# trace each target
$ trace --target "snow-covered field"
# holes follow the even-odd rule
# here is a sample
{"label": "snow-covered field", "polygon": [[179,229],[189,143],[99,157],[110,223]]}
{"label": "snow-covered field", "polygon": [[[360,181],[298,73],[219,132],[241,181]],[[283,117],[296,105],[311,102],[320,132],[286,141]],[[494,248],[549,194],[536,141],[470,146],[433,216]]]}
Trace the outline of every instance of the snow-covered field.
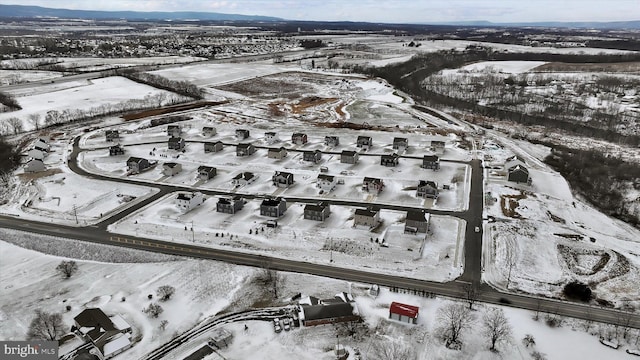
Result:
{"label": "snow-covered field", "polygon": [[0,70],[0,85],[9,85],[27,82],[59,78],[63,75],[59,72],[47,71],[42,71],[32,70],[28,71],[24,70]]}
{"label": "snow-covered field", "polygon": [[[0,241],[0,254],[12,253],[0,263],[0,279],[3,285],[0,291],[0,338],[7,340],[23,339],[35,309],[62,313],[64,323],[69,330],[74,316],[87,307],[100,307],[109,315],[118,314],[133,326],[133,335],[142,339],[130,349],[114,359],[136,359],[165,343],[174,336],[193,327],[203,320],[224,310],[236,312],[264,299],[265,293],[251,280],[260,270],[208,261],[187,260],[138,264],[124,263],[120,264],[81,260],[77,262],[80,270],[69,279],[64,279],[54,269],[65,258],[43,254]],[[533,351],[541,352],[549,359],[628,359],[623,349],[613,350],[598,343],[597,337],[584,333],[584,323],[570,320],[557,329],[544,325],[544,313],[539,321],[533,321],[531,311],[503,308],[513,331],[510,341],[499,346],[499,353],[489,352],[487,339],[482,335],[481,316],[488,307],[476,305],[474,326],[463,334],[463,348],[459,351],[447,350],[435,334],[437,310],[450,301],[439,298],[432,299],[391,292],[383,288],[376,299],[367,294],[368,285],[298,274],[281,273],[280,298],[271,300],[271,304],[286,304],[295,292],[327,299],[342,291],[351,292],[355,297],[358,310],[364,320],[352,337],[330,325],[301,328],[274,334],[272,323],[263,321],[243,321],[222,325],[235,336],[229,347],[220,350],[220,354],[229,359],[254,358],[258,353],[261,359],[298,359],[303,360],[334,359],[333,349],[337,341],[352,354],[357,347],[367,359],[374,359],[378,347],[414,348],[418,359],[478,359],[487,360],[500,359],[529,360]],[[176,296],[161,304],[165,311],[156,319],[151,319],[140,311],[152,302],[146,297],[162,285],[170,285],[176,288]],[[388,306],[393,301],[420,306],[420,315],[417,325],[412,326],[388,320]],[[195,348],[203,346],[209,332],[173,351],[167,358],[183,359]],[[79,338],[61,345],[61,353],[83,344]],[[521,341],[527,333],[535,338],[535,347],[525,347]],[[590,333],[597,334],[609,327],[592,323]],[[21,233],[4,232],[3,239],[9,240]],[[65,251],[75,253],[81,245],[70,245]],[[169,320],[164,332],[159,327],[161,320]],[[65,311],[68,304],[72,310]]]}
{"label": "snow-covered field", "polygon": [[188,81],[199,86],[207,87],[225,84],[249,79],[282,72],[293,71],[299,70],[299,67],[291,65],[274,65],[272,61],[259,61],[250,64],[238,63],[200,64],[183,66],[167,69],[152,71],[150,73],[159,75],[177,81]]}

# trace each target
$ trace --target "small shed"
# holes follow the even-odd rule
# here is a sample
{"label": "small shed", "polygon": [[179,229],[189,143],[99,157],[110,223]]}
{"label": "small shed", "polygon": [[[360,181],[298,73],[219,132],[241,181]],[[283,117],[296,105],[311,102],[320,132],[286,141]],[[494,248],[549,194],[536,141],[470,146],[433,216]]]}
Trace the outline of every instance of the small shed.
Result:
{"label": "small shed", "polygon": [[392,302],[389,309],[389,319],[397,320],[403,322],[411,324],[417,324],[417,320],[419,313],[419,307],[405,304],[397,302]]}
{"label": "small shed", "polygon": [[208,345],[215,348],[219,349],[227,347],[233,339],[233,335],[230,331],[223,328],[219,328],[214,330],[211,336],[208,341]]}

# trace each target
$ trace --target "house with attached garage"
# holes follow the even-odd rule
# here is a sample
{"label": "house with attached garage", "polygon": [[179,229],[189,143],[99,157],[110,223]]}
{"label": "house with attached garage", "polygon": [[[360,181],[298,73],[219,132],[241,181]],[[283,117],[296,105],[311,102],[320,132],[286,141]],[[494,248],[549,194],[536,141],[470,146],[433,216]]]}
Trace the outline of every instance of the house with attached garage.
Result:
{"label": "house with attached garage", "polygon": [[371,136],[358,136],[357,139],[356,145],[359,149],[360,148],[367,150],[371,148],[373,144],[372,145],[372,140]]}
{"label": "house with attached garage", "polygon": [[246,139],[250,137],[250,131],[247,129],[237,129],[235,132],[235,136],[238,140],[242,140]]}
{"label": "house with attached garage", "polygon": [[323,174],[319,174],[317,178],[317,187],[321,189],[324,192],[328,192],[332,191],[335,187],[337,183],[336,177],[332,175]]}
{"label": "house with attached garage", "polygon": [[287,150],[283,147],[279,147],[281,148],[269,148],[267,153],[267,157],[273,159],[279,160],[284,159],[287,155]]}
{"label": "house with attached garage", "polygon": [[244,157],[249,156],[255,153],[256,149],[255,148],[252,144],[248,143],[241,143],[236,146],[236,155],[240,157]]}
{"label": "house with attached garage", "polygon": [[221,213],[234,214],[238,211],[242,209],[244,205],[244,199],[240,196],[236,196],[232,197],[220,197],[216,205],[216,211]]}
{"label": "house with attached garage", "polygon": [[354,215],[354,226],[365,226],[371,228],[375,227],[379,224],[380,220],[380,211],[376,208],[371,207],[367,209],[356,209]]}
{"label": "house with attached garage", "polygon": [[325,136],[324,143],[327,146],[334,147],[339,145],[339,137],[337,136]]}
{"label": "house with attached garage", "polygon": [[109,156],[115,156],[124,155],[125,151],[123,147],[118,144],[109,147]]}
{"label": "house with attached garage", "polygon": [[185,148],[185,140],[179,137],[171,137],[168,141],[168,149],[173,150],[179,151],[183,151]]}
{"label": "house with attached garage", "polygon": [[285,188],[291,186],[294,182],[294,176],[293,174],[288,172],[276,171],[274,175],[272,177],[272,182],[274,186],[279,187]]}
{"label": "house with attached garage", "polygon": [[204,202],[204,197],[202,193],[198,192],[190,192],[188,193],[179,193],[176,198],[176,204],[178,208],[184,211],[189,211],[196,207],[200,205]]}
{"label": "house with attached garage", "polygon": [[147,159],[136,157],[131,157],[126,161],[128,172],[132,174],[136,174],[141,172],[150,168],[151,165]]}
{"label": "house with attached garage", "polygon": [[72,330],[92,345],[97,351],[96,355],[102,360],[109,359],[123,352],[133,346],[132,337],[132,328],[120,315],[108,316],[99,308],[87,308],[74,317],[74,323]]}
{"label": "house with attached garage", "polygon": [[424,155],[423,157],[423,161],[421,167],[425,169],[439,170],[440,168],[440,161],[438,156],[434,155]]}
{"label": "house with attached garage", "polygon": [[398,150],[399,152],[403,152],[407,150],[409,145],[408,144],[408,140],[407,138],[399,137],[394,137],[392,145],[393,150]]}
{"label": "house with attached garage", "polygon": [[303,154],[303,160],[316,163],[320,162],[322,154],[322,152],[318,150],[310,150],[308,151],[304,151]]}
{"label": "house with attached garage", "polygon": [[119,140],[119,131],[117,130],[106,130],[105,133],[105,138],[106,142],[112,142],[118,140]]}
{"label": "house with attached garage", "polygon": [[275,217],[279,217],[283,215],[286,211],[287,207],[286,200],[278,198],[279,199],[268,199],[263,200],[260,206],[260,214],[263,216]]}
{"label": "house with attached garage", "polygon": [[293,133],[292,136],[292,140],[291,140],[294,145],[303,145],[307,143],[308,141],[308,139],[307,134],[303,133]]}
{"label": "house with attached garage", "polygon": [[515,165],[508,169],[507,180],[511,182],[520,183],[524,183],[531,186],[532,180],[530,176],[528,169],[523,165]]}
{"label": "house with attached garage", "polygon": [[23,169],[25,173],[38,172],[46,171],[45,170],[46,168],[42,160],[38,159],[31,159],[25,164]]}
{"label": "house with attached garage", "polygon": [[314,297],[307,297],[299,301],[299,309],[298,317],[303,326],[313,326],[344,322],[360,322],[361,320],[357,306],[351,295],[346,293],[336,295],[334,298],[326,299],[318,299]]}
{"label": "house with attached garage", "polygon": [[312,220],[317,221],[323,221],[330,216],[330,207],[328,203],[321,202],[317,204],[309,204],[305,205],[304,212],[304,219]]}
{"label": "house with attached garage", "polygon": [[376,194],[380,192],[384,189],[384,184],[383,180],[379,178],[365,177],[363,180],[362,190],[367,192]]}
{"label": "house with attached garage", "polygon": [[197,170],[198,174],[197,177],[198,179],[203,181],[207,181],[211,179],[217,175],[217,170],[215,167],[205,166],[199,166]]}
{"label": "house with attached garage", "polygon": [[392,302],[389,308],[389,319],[391,319],[411,324],[417,324],[417,321],[419,313],[419,307],[405,304],[397,302]]}
{"label": "house with attached garage", "polygon": [[436,199],[439,193],[438,186],[437,182],[426,180],[420,180],[416,192],[416,196],[423,198],[432,198]]}
{"label": "house with attached garage", "polygon": [[394,167],[398,165],[399,161],[399,155],[395,153],[391,154],[386,154],[381,156],[380,164],[383,166],[390,167]]}
{"label": "house with attached garage", "polygon": [[163,174],[166,176],[172,176],[176,175],[182,171],[182,165],[178,163],[172,162],[167,162],[163,164]]}
{"label": "house with attached garage", "polygon": [[256,180],[256,176],[253,173],[249,172],[242,172],[238,174],[232,179],[232,184],[236,187],[245,186],[251,183]]}
{"label": "house with attached garage", "polygon": [[359,158],[359,154],[355,151],[352,151],[344,150],[341,152],[340,161],[342,163],[350,164],[354,164],[358,163]]}
{"label": "house with attached garage", "polygon": [[204,153],[218,152],[224,149],[224,145],[221,141],[218,141],[214,142],[205,142],[204,145]]}
{"label": "house with attached garage", "polygon": [[47,152],[36,149],[32,149],[27,152],[27,156],[31,158],[32,159],[40,160],[44,160],[44,159],[48,154]]}
{"label": "house with attached garage", "polygon": [[182,133],[181,126],[179,125],[168,125],[167,128],[167,135],[171,137],[180,137],[181,133]]}
{"label": "house with attached garage", "polygon": [[209,137],[213,136],[217,134],[217,131],[215,127],[205,126],[202,129],[202,135],[208,137]]}
{"label": "house with attached garage", "polygon": [[408,234],[425,233],[429,230],[430,222],[430,214],[423,210],[409,210],[407,212],[405,225],[404,229],[404,233]]}
{"label": "house with attached garage", "polygon": [[265,132],[264,139],[264,140],[267,144],[272,145],[278,142],[279,142],[278,136],[277,136],[276,132]]}

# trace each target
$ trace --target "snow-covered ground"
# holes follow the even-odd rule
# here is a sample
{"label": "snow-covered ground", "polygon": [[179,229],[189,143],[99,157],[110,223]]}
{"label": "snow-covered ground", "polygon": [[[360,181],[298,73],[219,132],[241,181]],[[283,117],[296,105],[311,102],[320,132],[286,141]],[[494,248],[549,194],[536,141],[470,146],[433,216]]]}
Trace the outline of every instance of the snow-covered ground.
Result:
{"label": "snow-covered ground", "polygon": [[206,87],[221,85],[277,73],[300,70],[298,66],[290,65],[281,65],[275,64],[271,61],[259,61],[250,64],[240,63],[198,64],[153,71],[150,73],[159,75],[177,81],[188,81],[199,86]]}
{"label": "snow-covered ground", "polygon": [[463,66],[462,68],[451,70],[444,70],[442,73],[459,71],[462,72],[487,72],[492,69],[499,72],[515,74],[528,72],[539,66],[546,64],[548,62],[538,61],[484,61]]}
{"label": "snow-covered ground", "polygon": [[50,71],[26,70],[0,70],[0,85],[9,85],[27,82],[59,78],[59,77],[63,76],[62,73]]}
{"label": "snow-covered ground", "polygon": [[[0,279],[3,285],[0,291],[0,338],[7,340],[23,339],[35,309],[62,313],[64,324],[70,329],[73,317],[87,307],[100,307],[109,315],[118,314],[133,326],[133,334],[142,340],[114,359],[136,359],[165,343],[177,334],[192,328],[205,319],[222,311],[239,311],[264,298],[265,293],[252,279],[260,270],[208,261],[187,260],[137,264],[125,263],[121,264],[82,260],[77,261],[80,270],[69,279],[64,279],[54,269],[65,258],[43,254],[0,241],[0,253],[13,255],[3,257],[0,263]],[[510,341],[498,346],[499,353],[489,352],[487,339],[482,335],[481,316],[488,307],[476,304],[474,325],[462,335],[464,347],[459,351],[447,350],[435,334],[437,311],[450,300],[425,298],[413,295],[391,292],[383,288],[377,298],[368,295],[368,285],[340,281],[301,274],[281,273],[280,297],[270,301],[272,305],[289,303],[289,297],[297,293],[329,299],[341,291],[351,292],[355,296],[357,308],[365,323],[356,327],[356,335],[350,336],[338,327],[330,325],[294,329],[276,334],[270,321],[240,321],[220,326],[232,332],[234,339],[228,347],[219,351],[227,359],[242,359],[254,357],[259,353],[261,359],[295,358],[303,360],[334,359],[333,349],[337,342],[349,351],[352,360],[355,347],[368,359],[375,359],[377,347],[412,347],[417,354],[417,359],[477,359],[488,360],[499,359],[530,360],[532,351],[538,351],[550,359],[628,359],[623,350],[634,345],[623,345],[622,349],[614,350],[598,343],[597,337],[584,332],[585,323],[566,319],[561,327],[551,328],[544,324],[544,313],[538,321],[533,321],[533,312],[502,307],[513,330]],[[151,302],[146,296],[163,284],[176,287],[175,297],[161,304],[165,311],[156,319],[151,319],[140,311]],[[389,304],[394,301],[419,306],[420,314],[417,325],[408,325],[387,319]],[[181,359],[203,345],[211,331],[169,353],[168,359]],[[61,352],[66,352],[83,343],[77,338],[61,346]],[[590,324],[590,334],[598,334],[610,328],[601,324]],[[535,347],[526,347],[521,341],[527,333],[535,339]],[[8,240],[22,233],[3,232],[3,239]],[[83,245],[72,245],[65,250],[70,253],[77,252]],[[164,332],[159,327],[161,320],[169,320]],[[72,306],[70,311],[64,310],[67,305]],[[633,330],[629,342],[633,344]],[[213,355],[206,359],[219,359]]]}
{"label": "snow-covered ground", "polygon": [[190,56],[162,56],[160,57],[143,57],[121,58],[100,58],[96,57],[78,58],[74,57],[64,58],[49,58],[4,60],[0,62],[0,66],[23,68],[29,68],[32,64],[37,62],[48,61],[72,70],[85,71],[97,71],[115,68],[127,67],[141,65],[151,65],[180,64],[206,60],[205,58],[194,57]]}

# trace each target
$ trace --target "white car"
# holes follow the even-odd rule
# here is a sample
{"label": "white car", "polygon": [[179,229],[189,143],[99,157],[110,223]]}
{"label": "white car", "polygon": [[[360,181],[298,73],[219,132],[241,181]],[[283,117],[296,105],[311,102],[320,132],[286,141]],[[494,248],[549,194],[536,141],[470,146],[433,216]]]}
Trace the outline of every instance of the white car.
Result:
{"label": "white car", "polygon": [[474,229],[475,232],[478,233],[480,232],[480,227],[476,226]]}
{"label": "white car", "polygon": [[277,318],[275,318],[274,321],[274,329],[276,333],[278,333],[282,331],[282,328],[280,324],[280,320]]}
{"label": "white car", "polygon": [[291,322],[289,318],[284,318],[282,322],[283,323],[283,327],[285,331],[289,331],[291,328],[290,322]]}

